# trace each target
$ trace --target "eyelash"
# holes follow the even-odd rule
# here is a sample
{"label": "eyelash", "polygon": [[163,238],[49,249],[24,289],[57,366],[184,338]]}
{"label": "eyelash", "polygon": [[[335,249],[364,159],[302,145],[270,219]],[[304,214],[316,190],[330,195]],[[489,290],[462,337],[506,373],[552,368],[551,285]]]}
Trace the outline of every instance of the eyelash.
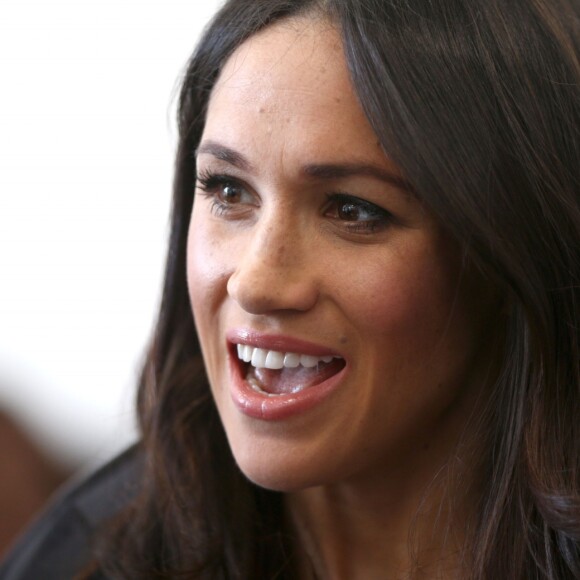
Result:
{"label": "eyelash", "polygon": [[[383,231],[396,222],[395,216],[388,211],[372,203],[343,192],[326,193],[327,202],[325,214],[333,207],[337,212],[348,205],[357,210],[368,214],[372,219],[361,221],[352,221],[342,220],[338,217],[333,218],[340,222],[344,222],[344,227],[350,232],[361,234],[371,234]],[[214,215],[221,216],[232,210],[232,204],[222,200],[217,196],[221,189],[227,186],[231,186],[244,190],[244,186],[237,179],[225,174],[214,173],[210,171],[204,171],[197,174],[197,185],[202,195],[211,201],[211,210]]]}

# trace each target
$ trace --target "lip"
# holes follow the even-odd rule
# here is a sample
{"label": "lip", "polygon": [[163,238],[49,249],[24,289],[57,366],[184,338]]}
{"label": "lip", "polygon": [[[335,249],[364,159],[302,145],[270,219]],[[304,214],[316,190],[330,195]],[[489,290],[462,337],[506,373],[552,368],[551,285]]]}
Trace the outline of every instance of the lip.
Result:
{"label": "lip", "polygon": [[348,363],[337,373],[324,381],[296,393],[292,393],[270,396],[258,392],[251,388],[242,375],[242,367],[235,351],[235,344],[246,344],[254,347],[285,352],[294,352],[315,356],[323,356],[330,355],[344,357],[339,353],[331,349],[303,340],[281,335],[268,335],[246,329],[235,329],[226,333],[228,344],[228,355],[230,375],[230,393],[233,403],[240,412],[252,418],[267,421],[280,421],[303,414],[322,403],[331,396],[343,381],[348,371]]}

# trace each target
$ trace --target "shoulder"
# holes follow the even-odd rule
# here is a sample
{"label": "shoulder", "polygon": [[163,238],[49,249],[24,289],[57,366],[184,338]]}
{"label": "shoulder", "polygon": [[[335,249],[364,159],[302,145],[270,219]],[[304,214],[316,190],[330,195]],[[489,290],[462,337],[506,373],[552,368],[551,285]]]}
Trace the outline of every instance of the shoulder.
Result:
{"label": "shoulder", "polygon": [[141,471],[141,456],[134,446],[113,460],[84,480],[66,488],[14,547],[7,559],[0,567],[0,580],[37,580],[41,578],[56,580],[72,578],[88,561],[90,557],[92,539],[95,532],[101,523],[112,517],[137,494]]}

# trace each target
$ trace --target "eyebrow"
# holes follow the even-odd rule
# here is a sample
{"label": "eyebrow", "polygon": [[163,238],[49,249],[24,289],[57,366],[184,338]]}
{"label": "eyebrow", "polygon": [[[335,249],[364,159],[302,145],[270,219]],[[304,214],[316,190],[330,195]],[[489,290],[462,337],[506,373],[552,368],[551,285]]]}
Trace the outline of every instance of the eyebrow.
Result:
{"label": "eyebrow", "polygon": [[[324,163],[320,164],[306,164],[301,171],[305,176],[315,179],[326,180],[338,179],[359,176],[367,176],[384,182],[407,192],[414,193],[414,189],[409,182],[402,177],[375,165],[362,163]],[[251,172],[255,171],[252,164],[240,153],[224,145],[209,140],[203,142],[196,152],[196,157],[200,154],[208,154],[220,160],[232,165],[244,171]]]}
{"label": "eyebrow", "polygon": [[232,149],[214,141],[209,140],[202,143],[195,153],[196,157],[201,154],[208,154],[213,156],[218,159],[245,171],[252,172],[253,168],[252,164],[240,153]]}
{"label": "eyebrow", "polygon": [[308,176],[318,179],[339,179],[354,176],[367,176],[385,182],[402,190],[412,193],[413,188],[403,177],[372,164],[356,163],[340,163],[338,164],[311,164],[307,165],[303,168],[303,172]]}

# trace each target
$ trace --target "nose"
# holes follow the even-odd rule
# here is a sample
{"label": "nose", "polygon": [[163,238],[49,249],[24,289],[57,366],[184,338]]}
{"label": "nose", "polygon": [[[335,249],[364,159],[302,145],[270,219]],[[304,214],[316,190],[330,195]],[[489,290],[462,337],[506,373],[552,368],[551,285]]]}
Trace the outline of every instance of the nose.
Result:
{"label": "nose", "polygon": [[234,260],[235,266],[227,284],[228,294],[247,312],[253,314],[265,314],[283,311],[306,311],[312,308],[317,301],[319,290],[315,265],[315,252],[312,247],[312,238],[298,224],[290,225],[287,220],[273,218],[256,223],[249,229],[243,251]]}

